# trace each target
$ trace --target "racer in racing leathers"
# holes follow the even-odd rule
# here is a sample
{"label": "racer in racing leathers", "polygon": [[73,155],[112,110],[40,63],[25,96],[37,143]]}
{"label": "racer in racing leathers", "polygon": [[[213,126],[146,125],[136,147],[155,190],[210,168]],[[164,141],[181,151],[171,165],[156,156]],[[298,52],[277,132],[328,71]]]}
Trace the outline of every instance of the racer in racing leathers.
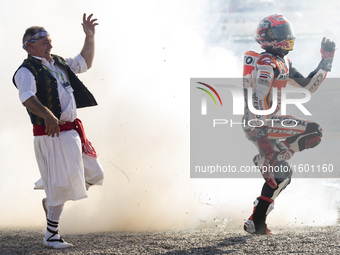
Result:
{"label": "racer in racing leathers", "polygon": [[[327,74],[331,70],[335,49],[335,43],[323,37],[321,44],[321,54],[322,58],[317,68],[309,74],[306,78],[293,67],[292,63],[286,56],[293,48],[295,37],[291,26],[287,19],[281,15],[272,15],[263,19],[259,24],[256,32],[255,39],[266,52],[260,53],[249,51],[245,52],[244,63],[243,82],[246,105],[243,118],[245,122],[244,131],[247,138],[257,146],[259,154],[254,157],[253,161],[261,170],[266,181],[263,186],[260,196],[255,200],[253,213],[244,224],[244,230],[250,233],[268,235],[272,233],[266,226],[266,217],[274,207],[274,200],[279,194],[291,181],[291,170],[278,172],[273,171],[273,167],[289,167],[287,160],[291,158],[294,153],[315,147],[321,142],[322,134],[322,129],[317,123],[285,115],[276,115],[280,109],[281,95],[281,89],[286,87],[287,83],[296,87],[307,89],[310,93],[314,93],[325,78]],[[247,101],[248,95],[251,91],[247,88],[252,88],[252,108],[262,111],[269,110],[276,106],[274,93],[277,89],[277,107],[273,113],[265,115],[257,115],[251,112]]]}

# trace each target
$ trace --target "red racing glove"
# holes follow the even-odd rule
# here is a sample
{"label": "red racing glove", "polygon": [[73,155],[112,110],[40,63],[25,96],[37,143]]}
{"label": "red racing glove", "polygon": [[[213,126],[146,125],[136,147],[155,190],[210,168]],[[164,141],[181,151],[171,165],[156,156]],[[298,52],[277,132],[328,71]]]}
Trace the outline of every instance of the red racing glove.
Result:
{"label": "red racing glove", "polygon": [[332,62],[334,57],[335,49],[336,46],[334,42],[324,37],[322,40],[321,45],[321,49],[320,49],[322,60],[322,69],[323,69],[328,72],[329,71],[331,71],[332,67]]}

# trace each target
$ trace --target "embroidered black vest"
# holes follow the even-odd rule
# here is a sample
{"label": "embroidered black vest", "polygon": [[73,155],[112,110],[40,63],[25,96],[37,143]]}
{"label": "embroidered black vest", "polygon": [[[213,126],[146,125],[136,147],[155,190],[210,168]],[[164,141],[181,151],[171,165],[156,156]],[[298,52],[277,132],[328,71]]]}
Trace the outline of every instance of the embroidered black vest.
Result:
{"label": "embroidered black vest", "polygon": [[[28,55],[28,58],[24,60],[22,64],[15,73],[13,77],[13,82],[16,87],[14,77],[16,73],[21,67],[25,67],[32,73],[35,78],[36,82],[37,90],[36,96],[41,103],[46,107],[59,119],[61,115],[61,109],[59,99],[57,81],[44,65],[41,64],[41,60],[31,57],[33,56]],[[97,104],[96,100],[90,92],[71,69],[63,58],[55,55],[51,55],[58,66],[64,68],[67,72],[69,79],[71,85],[74,91],[73,93],[75,98],[77,108],[81,108],[86,107],[98,105]],[[40,117],[34,114],[27,109],[29,115],[31,120],[32,124],[39,125],[45,125],[44,120]]]}

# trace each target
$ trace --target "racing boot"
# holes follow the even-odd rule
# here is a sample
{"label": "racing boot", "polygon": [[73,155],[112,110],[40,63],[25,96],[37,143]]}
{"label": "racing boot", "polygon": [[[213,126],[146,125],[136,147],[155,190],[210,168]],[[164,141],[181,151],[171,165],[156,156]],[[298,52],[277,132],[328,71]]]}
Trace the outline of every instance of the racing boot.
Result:
{"label": "racing boot", "polygon": [[251,234],[266,235],[272,235],[271,231],[267,227],[266,222],[266,218],[269,213],[274,209],[274,200],[271,199],[263,196],[259,196],[254,202],[254,207],[253,212],[252,214],[244,224],[244,230],[249,233]]}

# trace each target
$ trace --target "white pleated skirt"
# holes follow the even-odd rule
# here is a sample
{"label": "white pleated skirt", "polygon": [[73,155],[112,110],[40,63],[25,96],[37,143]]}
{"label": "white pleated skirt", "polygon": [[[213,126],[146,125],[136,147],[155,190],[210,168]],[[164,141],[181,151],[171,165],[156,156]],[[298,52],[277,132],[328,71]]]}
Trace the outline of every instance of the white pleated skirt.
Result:
{"label": "white pleated skirt", "polygon": [[82,154],[81,141],[79,135],[75,130],[70,130],[61,132],[59,137],[39,136],[34,137],[34,145],[36,158],[41,176],[41,181],[39,180],[36,184],[35,189],[43,188],[45,190],[48,206],[56,206],[64,203],[69,200],[79,200],[87,197],[85,181],[91,184],[101,185],[103,181],[103,170],[97,158],[91,157],[83,153]]}

